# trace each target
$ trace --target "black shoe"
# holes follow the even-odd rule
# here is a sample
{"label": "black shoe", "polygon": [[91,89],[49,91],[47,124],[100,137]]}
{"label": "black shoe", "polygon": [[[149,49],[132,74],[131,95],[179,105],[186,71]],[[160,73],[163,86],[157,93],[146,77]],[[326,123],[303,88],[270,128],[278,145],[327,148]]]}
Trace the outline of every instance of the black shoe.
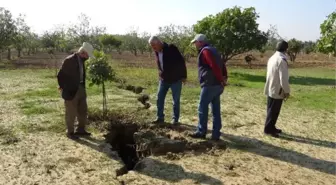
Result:
{"label": "black shoe", "polygon": [[279,138],[279,134],[276,132],[264,132],[265,134],[275,138]]}
{"label": "black shoe", "polygon": [[151,123],[156,124],[160,124],[164,123],[164,120],[162,119],[157,119]]}
{"label": "black shoe", "polygon": [[282,130],[281,129],[277,129],[276,127],[275,131],[277,134],[281,134],[282,132]]}
{"label": "black shoe", "polygon": [[206,138],[206,134],[202,134],[198,132],[195,132],[195,133],[188,135],[193,138],[204,139]]}
{"label": "black shoe", "polygon": [[70,139],[74,140],[78,140],[80,138],[73,133],[75,132],[70,132],[72,133],[67,133],[66,136]]}
{"label": "black shoe", "polygon": [[75,132],[75,135],[80,136],[91,136],[91,133],[88,132],[84,130],[83,131],[79,131]]}
{"label": "black shoe", "polygon": [[221,139],[216,137],[211,137],[211,139],[209,140],[214,141],[219,141]]}

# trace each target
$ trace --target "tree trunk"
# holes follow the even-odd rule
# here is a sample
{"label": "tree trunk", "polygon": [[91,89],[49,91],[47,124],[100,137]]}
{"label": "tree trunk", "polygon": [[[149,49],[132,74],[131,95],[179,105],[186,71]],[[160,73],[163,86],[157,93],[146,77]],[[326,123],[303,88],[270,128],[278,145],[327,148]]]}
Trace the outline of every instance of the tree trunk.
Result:
{"label": "tree trunk", "polygon": [[23,50],[19,49],[17,50],[18,52],[18,58],[22,57],[21,56],[21,51]]}
{"label": "tree trunk", "polygon": [[102,85],[103,95],[103,115],[104,119],[107,113],[107,105],[106,94],[105,85],[103,81]]}
{"label": "tree trunk", "polygon": [[8,52],[7,59],[10,60],[11,60],[11,50],[12,49],[8,48]]}

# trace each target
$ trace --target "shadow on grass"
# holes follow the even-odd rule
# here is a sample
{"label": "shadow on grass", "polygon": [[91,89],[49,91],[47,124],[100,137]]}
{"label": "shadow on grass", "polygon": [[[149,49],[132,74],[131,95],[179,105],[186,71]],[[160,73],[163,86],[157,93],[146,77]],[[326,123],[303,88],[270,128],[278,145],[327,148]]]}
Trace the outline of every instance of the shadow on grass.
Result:
{"label": "shadow on grass", "polygon": [[[289,78],[290,84],[303,85],[331,85],[335,86],[336,81],[335,79],[323,78],[312,77],[296,76],[290,76],[290,80]],[[265,76],[257,75],[253,75],[245,73],[239,73],[235,72],[231,74],[232,76],[237,77],[244,80],[252,82],[260,82],[264,83],[266,81],[266,77]]]}
{"label": "shadow on grass", "polygon": [[300,166],[306,168],[319,171],[325,173],[335,175],[336,166],[335,162],[318,159],[309,156],[301,153],[269,144],[257,139],[238,136],[233,135],[229,134],[223,134],[223,137],[229,141],[229,147],[259,155],[265,157],[271,158]]}
{"label": "shadow on grass", "polygon": [[[170,182],[178,182],[185,179],[191,179],[198,183],[213,185],[222,185],[223,183],[217,179],[201,173],[186,172],[181,166],[156,160],[156,159],[147,158],[138,163],[135,168],[134,171],[148,176],[154,178],[164,180]],[[103,153],[107,155],[110,159],[121,161],[116,152],[113,152],[100,146],[104,143],[104,140],[100,140],[90,137],[86,137],[75,141],[90,148]],[[147,166],[148,164],[151,166]],[[147,167],[149,168],[146,170]]]}
{"label": "shadow on grass", "polygon": [[302,143],[314,145],[319,146],[335,149],[336,148],[336,144],[335,142],[327,141],[320,140],[314,139],[298,136],[293,135],[285,133],[282,133],[280,136],[280,138],[285,140],[297,142]]}
{"label": "shadow on grass", "polygon": [[[149,158],[148,158],[143,161],[143,167],[140,161],[140,168],[146,169],[148,167],[148,170],[135,170],[139,173],[158,179],[164,180],[173,183],[181,182],[180,181],[185,179],[189,179],[193,180],[195,184],[221,185],[223,184],[222,182],[217,179],[214,178],[209,176],[202,173],[187,172],[180,166],[175,164],[163,162],[155,159]],[[147,163],[148,166],[146,166]]]}

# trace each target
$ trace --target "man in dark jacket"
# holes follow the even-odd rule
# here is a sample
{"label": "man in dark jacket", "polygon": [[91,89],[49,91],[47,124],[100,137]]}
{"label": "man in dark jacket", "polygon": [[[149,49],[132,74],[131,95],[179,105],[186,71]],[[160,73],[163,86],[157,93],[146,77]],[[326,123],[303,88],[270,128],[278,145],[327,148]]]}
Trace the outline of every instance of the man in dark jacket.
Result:
{"label": "man in dark jacket", "polygon": [[173,104],[173,113],[174,111],[172,123],[177,124],[179,123],[180,113],[180,99],[182,87],[182,83],[186,82],[187,74],[185,60],[175,45],[166,43],[161,41],[157,36],[153,36],[149,39],[149,43],[155,52],[156,60],[159,72],[159,76],[160,80],[157,101],[157,118],[154,123],[164,123],[164,108],[165,98],[168,91],[170,89],[172,90]]}
{"label": "man in dark jacket", "polygon": [[207,129],[208,115],[209,103],[211,106],[213,117],[213,123],[212,140],[219,140],[221,135],[220,131],[222,126],[221,115],[220,101],[220,97],[224,90],[227,80],[227,72],[225,64],[222,61],[220,55],[216,49],[208,44],[205,35],[201,34],[197,34],[191,42],[195,45],[199,52],[198,57],[198,70],[199,80],[202,90],[201,90],[199,107],[198,109],[199,117],[199,121],[197,131],[190,136],[196,138],[206,138]]}
{"label": "man in dark jacket", "polygon": [[[67,136],[71,139],[78,139],[78,136],[87,136],[92,135],[85,130],[87,122],[87,104],[86,97],[85,80],[86,76],[85,71],[85,67],[84,63],[89,57],[93,57],[93,48],[91,44],[84,42],[81,48],[75,53],[69,56],[64,60],[61,68],[57,76],[59,86],[59,90],[62,92],[62,97],[65,101],[65,119],[67,127]],[[74,131],[74,123],[76,116],[78,121],[78,127],[75,133]]]}

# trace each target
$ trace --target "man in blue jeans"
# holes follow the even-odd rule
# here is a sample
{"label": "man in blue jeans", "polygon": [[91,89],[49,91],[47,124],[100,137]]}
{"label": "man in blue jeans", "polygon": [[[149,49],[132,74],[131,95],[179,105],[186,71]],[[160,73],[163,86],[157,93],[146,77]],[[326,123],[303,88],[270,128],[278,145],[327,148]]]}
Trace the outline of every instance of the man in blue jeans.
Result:
{"label": "man in blue jeans", "polygon": [[165,98],[168,91],[170,89],[172,90],[173,104],[173,113],[174,111],[173,117],[172,124],[179,124],[180,112],[180,99],[182,87],[182,83],[184,83],[187,77],[186,65],[183,57],[176,46],[172,44],[168,44],[161,41],[157,36],[153,36],[149,39],[149,43],[155,52],[156,59],[158,67],[160,80],[159,85],[157,101],[157,119],[152,123],[164,123],[164,110]]}
{"label": "man in blue jeans", "polygon": [[220,100],[220,96],[223,92],[227,81],[227,72],[225,64],[222,61],[220,55],[216,49],[208,44],[207,40],[205,35],[201,34],[197,34],[191,42],[195,45],[199,52],[198,57],[198,71],[199,79],[202,90],[201,90],[199,107],[198,109],[199,117],[199,121],[197,131],[189,136],[196,138],[206,138],[208,117],[209,103],[211,106],[213,117],[213,128],[212,135],[211,139],[216,141],[220,139],[220,131],[222,126],[221,115]]}

